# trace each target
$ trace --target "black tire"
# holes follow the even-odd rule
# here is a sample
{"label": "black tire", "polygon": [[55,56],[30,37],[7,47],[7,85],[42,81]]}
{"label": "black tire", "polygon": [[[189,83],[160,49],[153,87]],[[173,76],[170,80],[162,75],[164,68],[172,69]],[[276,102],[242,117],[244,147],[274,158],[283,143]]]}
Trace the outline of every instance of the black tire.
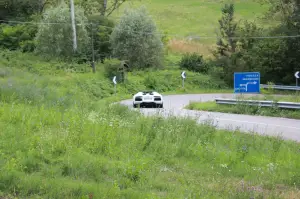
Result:
{"label": "black tire", "polygon": [[133,104],[133,107],[136,108],[137,108],[137,104]]}

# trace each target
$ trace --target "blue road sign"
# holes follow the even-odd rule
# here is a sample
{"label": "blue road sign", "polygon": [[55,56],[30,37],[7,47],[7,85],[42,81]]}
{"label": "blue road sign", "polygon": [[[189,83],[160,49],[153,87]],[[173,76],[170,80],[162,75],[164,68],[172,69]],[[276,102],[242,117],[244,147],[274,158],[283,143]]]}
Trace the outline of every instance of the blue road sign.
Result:
{"label": "blue road sign", "polygon": [[234,92],[237,93],[260,93],[260,73],[258,72],[236,72],[238,73],[234,73]]}

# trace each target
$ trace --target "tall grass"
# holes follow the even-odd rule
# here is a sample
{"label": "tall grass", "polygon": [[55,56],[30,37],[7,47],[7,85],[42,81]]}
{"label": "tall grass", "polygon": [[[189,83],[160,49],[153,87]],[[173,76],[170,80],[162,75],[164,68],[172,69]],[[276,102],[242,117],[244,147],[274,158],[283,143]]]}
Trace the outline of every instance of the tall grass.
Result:
{"label": "tall grass", "polygon": [[[209,111],[227,113],[257,115],[265,116],[280,117],[296,119],[300,119],[300,112],[299,110],[279,108],[275,106],[271,107],[265,107],[250,105],[247,104],[247,102],[241,102],[236,105],[217,104],[214,102],[191,102],[187,107],[188,109],[195,110]],[[295,94],[285,96],[279,95],[260,95],[252,97],[240,96],[236,99],[241,100],[265,100],[277,102],[293,102],[298,103],[300,102],[300,98],[299,94]]]}
{"label": "tall grass", "polygon": [[209,125],[197,125],[195,121],[186,118],[180,119],[173,117],[166,119],[155,116],[151,117],[145,117],[120,105],[107,105],[90,109],[84,106],[80,101],[62,109],[59,105],[45,106],[37,100],[30,103],[12,100],[0,102],[0,154],[0,196],[15,196],[19,198],[167,198],[240,198],[261,197],[288,198],[292,196],[299,196],[300,172],[299,144],[277,138],[263,137],[254,134],[250,135],[242,134],[238,132],[220,131]]}
{"label": "tall grass", "polygon": [[[48,62],[32,54],[26,54],[18,52],[4,51],[0,51],[0,88],[2,97],[12,96],[12,91],[14,94],[14,99],[24,98],[31,101],[39,95],[43,96],[50,95],[55,98],[62,99],[67,95],[73,96],[75,100],[79,98],[85,98],[89,101],[95,101],[109,97],[114,96],[114,87],[111,79],[104,76],[104,67],[100,64],[97,65],[97,73],[92,75],[90,66],[83,64],[67,63],[57,60],[52,60]],[[185,82],[185,89],[182,88],[181,72],[177,63],[178,59],[171,56],[166,61],[167,66],[165,70],[156,71],[154,70],[129,72],[126,76],[126,83],[118,82],[117,89],[117,93],[122,96],[130,95],[142,90],[148,89],[155,90],[162,93],[191,92],[204,92],[212,90],[225,89],[227,88],[223,81],[210,76],[197,73],[189,72],[188,77]]]}
{"label": "tall grass", "polygon": [[[209,125],[198,125],[193,119],[170,117],[166,119],[157,116],[146,117],[121,105],[111,105],[111,101],[135,91],[135,85],[138,89],[156,87],[166,91],[175,91],[180,70],[166,70],[155,76],[155,71],[130,73],[127,85],[118,85],[118,92],[123,94],[115,97],[111,94],[110,80],[104,78],[99,74],[80,74],[61,71],[55,75],[49,75],[37,72],[42,61],[38,61],[32,67],[37,69],[29,73],[27,69],[20,66],[0,65],[0,197],[9,198],[203,198],[241,198],[260,197],[287,198],[300,196],[299,187],[300,181],[299,166],[300,168],[299,144],[277,138],[262,137],[255,134],[247,135],[238,132],[220,131]],[[210,77],[189,72],[190,82],[186,83],[187,88],[193,88],[193,85],[198,85],[198,89],[218,89],[220,84],[212,81]]]}

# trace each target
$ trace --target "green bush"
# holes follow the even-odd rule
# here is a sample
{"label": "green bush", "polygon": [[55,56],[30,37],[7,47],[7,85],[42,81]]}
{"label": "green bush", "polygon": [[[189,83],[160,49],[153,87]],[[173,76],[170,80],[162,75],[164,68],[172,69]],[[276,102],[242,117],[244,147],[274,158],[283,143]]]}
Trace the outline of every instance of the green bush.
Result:
{"label": "green bush", "polygon": [[181,69],[185,69],[190,70],[196,72],[207,73],[208,71],[208,65],[205,63],[202,55],[199,55],[195,53],[189,54],[191,53],[186,53],[182,58],[179,64]]}
{"label": "green bush", "polygon": [[104,61],[104,65],[105,75],[106,77],[111,79],[112,78],[115,76],[117,76],[117,79],[120,80],[121,80],[121,73],[120,73],[119,69],[121,65],[121,64],[120,60],[114,59],[108,59]]}
{"label": "green bush", "polygon": [[103,62],[105,58],[109,57],[111,54],[111,43],[109,42],[110,36],[114,27],[114,22],[111,20],[105,17],[96,15],[93,15],[88,17],[89,23],[93,23],[88,28],[88,30],[90,38],[93,38],[93,44],[94,49],[95,57],[96,60],[100,60]]}
{"label": "green bush", "polygon": [[0,47],[11,50],[16,50],[20,49],[24,52],[30,52],[34,51],[35,47],[34,38],[37,31],[37,26],[35,25],[16,25],[14,26],[6,24],[0,24]]}
{"label": "green bush", "polygon": [[156,75],[158,74],[152,72],[148,73],[144,80],[143,84],[145,85],[147,89],[159,91],[157,92],[164,92],[174,90],[176,89],[176,87],[180,86],[180,82],[175,80],[172,74],[166,74]]}
{"label": "green bush", "polygon": [[19,51],[13,51],[3,50],[1,51],[0,52],[0,66],[4,66],[7,67],[24,69],[31,72],[31,73],[40,74],[49,74],[53,75],[55,74],[67,72],[74,73],[85,73],[91,71],[91,67],[86,64],[80,64],[73,62],[63,62],[60,60],[54,58],[47,60],[44,59],[40,57],[35,56],[33,53],[23,53]]}

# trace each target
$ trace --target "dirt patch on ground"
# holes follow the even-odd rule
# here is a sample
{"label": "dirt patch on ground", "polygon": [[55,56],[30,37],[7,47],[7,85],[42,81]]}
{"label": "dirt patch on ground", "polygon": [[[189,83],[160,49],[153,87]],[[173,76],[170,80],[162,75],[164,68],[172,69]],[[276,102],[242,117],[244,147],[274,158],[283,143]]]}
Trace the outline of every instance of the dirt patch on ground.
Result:
{"label": "dirt patch on ground", "polygon": [[198,42],[199,41],[187,40],[182,40],[172,39],[171,41],[170,39],[168,46],[171,52],[180,53],[197,53],[202,55],[205,57],[212,57],[212,52],[215,48],[215,46],[211,44]]}

